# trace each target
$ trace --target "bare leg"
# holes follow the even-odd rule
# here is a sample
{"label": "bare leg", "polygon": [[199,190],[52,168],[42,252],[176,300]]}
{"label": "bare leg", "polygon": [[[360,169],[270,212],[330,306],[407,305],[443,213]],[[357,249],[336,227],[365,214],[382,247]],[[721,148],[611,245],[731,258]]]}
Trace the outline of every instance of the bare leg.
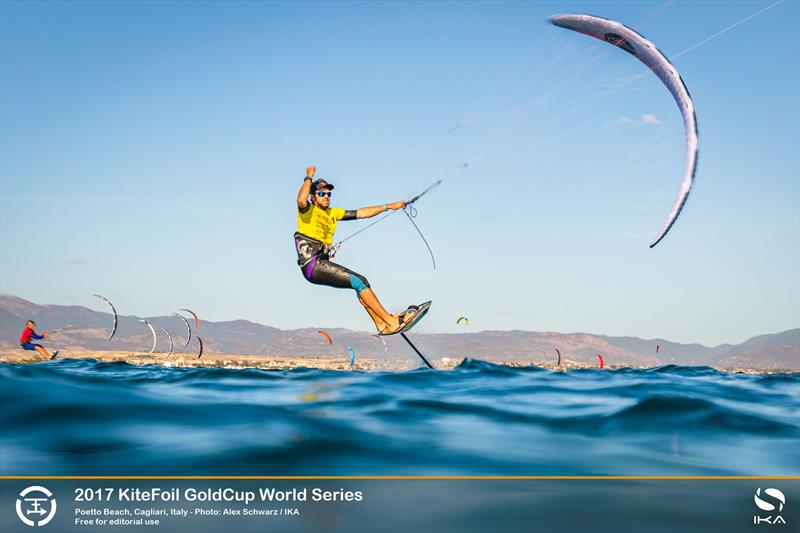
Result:
{"label": "bare leg", "polygon": [[339,288],[352,288],[357,290],[358,299],[370,316],[379,332],[384,333],[396,333],[400,327],[399,316],[390,314],[381,304],[363,276],[353,272],[342,266],[327,260],[322,259],[317,261],[311,273],[310,281],[315,284],[326,285]]}
{"label": "bare leg", "polygon": [[50,353],[44,348],[41,346],[36,346],[35,349],[38,353],[42,355],[48,359],[52,358]]}
{"label": "bare leg", "polygon": [[360,295],[358,298],[360,302],[370,316],[379,331],[383,330],[388,327],[388,324],[382,319],[371,309],[367,305]]}
{"label": "bare leg", "polygon": [[373,320],[377,329],[381,332],[385,332],[387,329],[392,331],[397,329],[399,325],[398,317],[391,314],[384,308],[371,288],[366,288],[359,294],[359,300]]}

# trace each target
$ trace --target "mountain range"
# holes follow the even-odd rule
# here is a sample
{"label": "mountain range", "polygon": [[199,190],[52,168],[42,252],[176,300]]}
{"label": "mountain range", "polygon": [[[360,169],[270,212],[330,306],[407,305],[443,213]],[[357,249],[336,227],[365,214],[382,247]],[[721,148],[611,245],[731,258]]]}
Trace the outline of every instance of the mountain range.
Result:
{"label": "mountain range", "polygon": [[[571,333],[491,330],[450,334],[414,333],[413,337],[418,347],[430,357],[457,359],[466,357],[501,362],[555,363],[557,348],[566,361],[582,364],[595,364],[600,353],[609,366],[707,365],[722,368],[743,368],[800,370],[800,328],[782,332],[757,336],[737,345],[726,344],[713,347],[696,344],[681,344],[662,339],[642,339],[634,337],[616,337],[585,333]],[[183,321],[174,316],[139,317],[119,315],[117,330],[112,340],[108,341],[113,321],[112,315],[80,306],[41,305],[10,295],[0,295],[0,351],[19,351],[18,338],[28,319],[36,320],[38,332],[61,329],[48,342],[59,350],[98,350],[128,352],[148,352],[152,345],[152,333],[139,319],[143,318],[153,325],[157,334],[157,352],[168,352],[169,342],[161,327],[170,332],[176,352],[196,352],[199,348],[193,336],[186,350],[187,329]],[[344,358],[350,346],[363,358],[407,359],[415,357],[410,348],[397,336],[379,338],[371,333],[340,328],[324,328],[333,340],[332,344],[315,328],[284,330],[244,320],[213,322],[201,320],[198,332],[203,341],[205,353]],[[193,330],[195,321],[187,316]]]}

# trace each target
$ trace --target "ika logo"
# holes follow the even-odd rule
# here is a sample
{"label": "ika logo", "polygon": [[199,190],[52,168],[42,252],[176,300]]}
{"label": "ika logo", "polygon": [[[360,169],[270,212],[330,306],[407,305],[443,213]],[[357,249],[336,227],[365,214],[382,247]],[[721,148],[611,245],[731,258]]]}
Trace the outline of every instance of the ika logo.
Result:
{"label": "ika logo", "polygon": [[[16,511],[19,518],[23,523],[31,527],[38,526],[43,526],[49,523],[56,513],[57,507],[57,502],[53,495],[47,488],[40,486],[30,486],[23,490],[19,495],[16,501]],[[34,515],[34,519],[29,518],[30,515]]]}
{"label": "ika logo", "polygon": [[756,525],[766,524],[771,525],[781,524],[786,525],[786,521],[780,514],[783,510],[786,503],[785,495],[779,490],[774,488],[766,488],[763,492],[763,496],[760,486],[754,496],[754,501],[756,505],[760,510],[772,513],[776,511],[775,515],[771,514],[766,516],[754,515],[753,522]]}

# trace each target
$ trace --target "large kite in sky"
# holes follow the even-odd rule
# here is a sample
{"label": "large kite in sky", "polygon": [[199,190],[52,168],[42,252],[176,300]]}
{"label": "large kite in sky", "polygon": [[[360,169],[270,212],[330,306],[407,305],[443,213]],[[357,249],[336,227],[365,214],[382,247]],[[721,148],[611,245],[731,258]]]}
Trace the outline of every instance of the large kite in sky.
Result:
{"label": "large kite in sky", "polygon": [[694,104],[680,75],[664,54],[650,41],[634,30],[616,21],[585,14],[558,14],[549,18],[554,25],[581,33],[607,42],[631,54],[651,69],[671,93],[680,110],[684,122],[686,141],[686,161],[682,180],[678,196],[660,232],[650,245],[651,249],[664,238],[674,224],[687,200],[693,184],[698,158],[698,135]]}

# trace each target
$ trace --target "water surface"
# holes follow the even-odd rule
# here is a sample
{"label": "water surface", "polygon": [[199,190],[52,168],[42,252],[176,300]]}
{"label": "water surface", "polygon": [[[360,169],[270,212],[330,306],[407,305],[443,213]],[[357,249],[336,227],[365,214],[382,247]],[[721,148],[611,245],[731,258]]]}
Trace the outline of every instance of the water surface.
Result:
{"label": "water surface", "polygon": [[301,368],[283,371],[145,366],[72,359],[34,364],[0,365],[0,475],[639,475],[800,475],[800,374],[747,375],[723,373],[707,367],[666,366],[653,369],[551,371],[537,368],[511,368],[468,359],[452,371],[344,372]]}

